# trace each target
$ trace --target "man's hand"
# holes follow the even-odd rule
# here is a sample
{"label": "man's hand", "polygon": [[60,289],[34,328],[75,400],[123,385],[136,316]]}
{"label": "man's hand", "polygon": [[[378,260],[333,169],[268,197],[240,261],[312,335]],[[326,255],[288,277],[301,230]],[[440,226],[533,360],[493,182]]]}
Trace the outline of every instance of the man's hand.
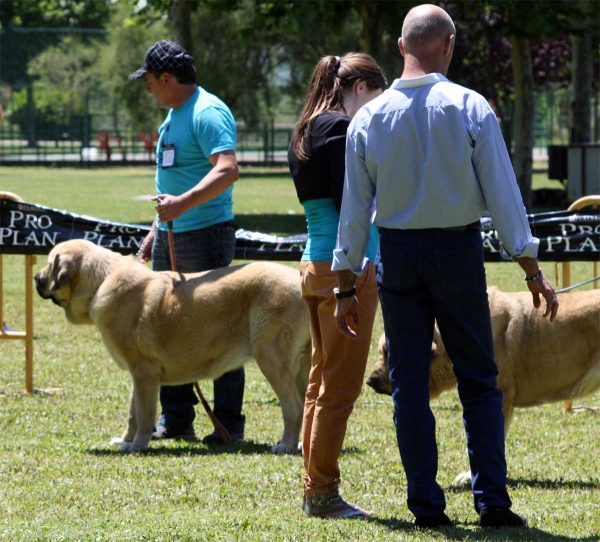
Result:
{"label": "man's hand", "polygon": [[558,312],[559,304],[557,297],[553,287],[549,280],[542,274],[535,280],[527,281],[528,288],[532,294],[534,307],[537,309],[541,306],[540,294],[546,299],[546,306],[543,315],[544,318],[550,315],[550,322],[554,321]]}
{"label": "man's hand", "polygon": [[340,332],[351,338],[357,338],[357,330],[359,326],[359,303],[355,295],[351,297],[347,298],[338,299],[334,315],[337,327]]}
{"label": "man's hand", "polygon": [[152,200],[157,202],[155,209],[156,209],[160,222],[165,223],[176,219],[183,214],[186,210],[181,198],[179,197],[166,194],[161,194],[152,198]]}
{"label": "man's hand", "polygon": [[550,315],[550,321],[553,322],[556,317],[559,305],[553,286],[550,282],[541,272],[537,258],[523,257],[516,260],[525,272],[526,276],[531,277],[535,276],[540,271],[539,277],[534,280],[528,280],[527,285],[532,294],[534,307],[537,309],[541,306],[540,294],[546,299],[546,306],[543,315],[544,318]]}
{"label": "man's hand", "polygon": [[[338,330],[344,334],[351,338],[357,338],[357,333],[354,328],[358,329],[359,323],[359,303],[355,294],[354,296],[337,299],[337,303],[334,316]],[[350,270],[337,270],[338,288],[340,292],[347,292],[351,290],[355,287],[357,276]],[[350,325],[352,322],[352,328]]]}

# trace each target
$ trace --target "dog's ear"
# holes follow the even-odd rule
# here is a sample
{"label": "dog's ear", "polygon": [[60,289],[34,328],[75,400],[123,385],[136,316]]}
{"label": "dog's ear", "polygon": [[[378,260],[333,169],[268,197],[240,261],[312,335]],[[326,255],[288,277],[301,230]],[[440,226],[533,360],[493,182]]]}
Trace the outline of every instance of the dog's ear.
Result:
{"label": "dog's ear", "polygon": [[56,291],[69,282],[74,278],[75,271],[75,267],[68,258],[61,258],[60,254],[57,254],[52,265],[52,280],[50,284],[50,291]]}
{"label": "dog's ear", "polygon": [[434,326],[433,341],[432,339],[431,359],[434,359],[436,357],[445,353],[445,349],[439,329],[436,322],[436,325]]}

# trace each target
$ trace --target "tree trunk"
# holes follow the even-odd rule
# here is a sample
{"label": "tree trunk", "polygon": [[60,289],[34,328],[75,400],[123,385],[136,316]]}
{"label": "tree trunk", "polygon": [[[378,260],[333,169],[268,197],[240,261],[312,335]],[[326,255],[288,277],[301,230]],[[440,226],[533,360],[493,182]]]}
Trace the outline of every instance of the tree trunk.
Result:
{"label": "tree trunk", "polygon": [[364,52],[370,55],[377,60],[381,58],[383,43],[382,43],[384,19],[383,14],[383,9],[380,1],[365,1],[358,3],[358,9],[362,22],[362,28],[363,48]]}
{"label": "tree trunk", "polygon": [[531,203],[532,163],[534,136],[534,100],[532,68],[529,39],[511,36],[513,74],[515,90],[514,136],[514,144],[513,165],[525,208],[530,211]]}
{"label": "tree trunk", "polygon": [[27,87],[27,96],[28,104],[27,111],[26,134],[27,142],[29,147],[37,147],[36,132],[36,126],[35,103],[34,94],[33,83],[29,83]]}
{"label": "tree trunk", "polygon": [[572,80],[574,95],[574,99],[572,103],[572,118],[571,143],[587,143],[591,142],[591,109],[592,87],[592,45],[591,34],[583,36],[573,36],[571,41],[572,45]]}
{"label": "tree trunk", "polygon": [[172,0],[172,3],[170,11],[170,18],[172,22],[174,40],[191,54],[193,54],[193,43],[191,31],[191,13],[193,5],[193,0]]}

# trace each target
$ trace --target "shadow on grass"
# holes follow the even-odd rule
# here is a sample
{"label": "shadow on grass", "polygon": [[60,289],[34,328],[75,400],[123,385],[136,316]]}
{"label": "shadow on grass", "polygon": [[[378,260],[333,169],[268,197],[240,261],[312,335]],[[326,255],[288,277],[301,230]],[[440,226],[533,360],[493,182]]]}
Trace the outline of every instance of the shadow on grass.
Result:
{"label": "shadow on grass", "polygon": [[350,447],[345,447],[341,450],[340,454],[342,455],[353,454],[363,454],[364,450],[356,446],[348,446]]}
{"label": "shadow on grass", "polygon": [[[241,455],[272,454],[270,444],[256,443],[252,441],[245,441],[241,443],[231,444],[227,444],[211,447],[207,447],[199,443],[188,443],[175,447],[150,447],[146,452],[137,452],[147,456],[169,456],[173,457],[182,456],[210,456],[230,454]],[[125,455],[116,448],[108,449],[87,449],[89,454],[101,457],[120,456]]]}
{"label": "shadow on grass", "polygon": [[[517,488],[520,486],[526,486],[531,488],[547,490],[596,490],[600,489],[600,481],[588,482],[573,480],[550,480],[528,479],[517,479],[509,478],[507,482],[508,487],[513,488]],[[471,488],[470,484],[463,486],[450,486],[444,489],[450,493],[457,493],[470,492]]]}
{"label": "shadow on grass", "polygon": [[386,528],[391,531],[412,531],[417,532],[416,528],[415,528],[413,523],[395,518],[381,518],[374,516],[371,522],[382,526]]}
{"label": "shadow on grass", "polygon": [[513,479],[509,478],[508,483],[509,487],[527,486],[532,488],[550,490],[568,489],[571,490],[589,490],[600,489],[600,481],[589,482],[585,482],[574,480],[550,480],[528,479]]}
{"label": "shadow on grass", "polygon": [[[232,454],[250,455],[263,454],[276,455],[271,452],[272,445],[250,441],[246,441],[239,443],[207,447],[199,443],[182,443],[182,445],[177,447],[153,447],[151,444],[148,450],[142,454],[151,456],[155,455],[174,456],[190,455],[195,456],[202,456]],[[117,447],[109,449],[88,449],[87,452],[92,455],[100,456],[120,456],[124,454],[118,451]],[[342,450],[341,454],[359,454],[365,452],[361,449],[353,446]],[[300,455],[299,450],[298,453],[283,455]]]}
{"label": "shadow on grass", "polygon": [[430,529],[416,529],[413,523],[395,518],[380,518],[374,517],[372,522],[380,525],[394,532],[398,531],[411,532],[418,536],[418,533],[438,533],[443,536],[445,540],[458,540],[463,541],[470,540],[479,542],[484,539],[490,541],[495,540],[529,542],[538,540],[558,542],[576,540],[580,542],[596,542],[600,540],[599,536],[579,537],[569,537],[562,535],[553,535],[540,529],[529,527],[525,528],[495,529],[472,529],[478,525],[476,521],[466,523],[464,527],[456,525]]}

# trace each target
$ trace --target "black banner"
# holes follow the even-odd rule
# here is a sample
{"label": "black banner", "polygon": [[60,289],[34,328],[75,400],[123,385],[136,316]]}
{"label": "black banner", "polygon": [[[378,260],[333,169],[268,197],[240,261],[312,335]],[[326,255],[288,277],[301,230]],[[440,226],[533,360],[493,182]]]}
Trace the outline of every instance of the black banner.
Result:
{"label": "black banner", "polygon": [[[123,254],[136,253],[149,230],[149,226],[116,223],[38,205],[6,199],[0,199],[0,254],[48,254],[56,244],[71,239],[86,239],[96,244]],[[600,261],[600,214],[581,213],[571,210],[528,215],[533,235],[540,239],[538,259],[542,261]],[[239,229],[236,233],[236,260],[262,260],[295,261],[300,260],[307,238],[306,234],[282,237]],[[483,217],[481,223],[486,262],[503,261],[499,240],[490,218]]]}
{"label": "black banner", "polygon": [[[538,255],[538,261],[600,261],[600,213],[594,214],[566,210],[560,211],[527,215],[533,236],[540,240]],[[482,217],[481,222],[485,262],[492,262],[505,261],[501,253],[500,242],[490,217]]]}
{"label": "black banner", "polygon": [[[72,239],[84,239],[125,255],[136,253],[144,239],[150,230],[149,226],[111,222],[92,217],[70,213],[40,205],[0,198],[0,254],[26,254],[47,255],[58,243]],[[235,258],[239,260],[263,260],[300,261],[308,235],[304,234],[282,237],[247,231],[241,229],[236,232],[236,249]]]}
{"label": "black banner", "polygon": [[133,225],[110,222],[88,216],[75,214],[39,205],[5,199],[0,199],[0,253],[11,254],[48,254],[58,243],[73,239],[84,239],[123,254],[131,254],[137,252],[143,240],[150,230],[150,226]]}

